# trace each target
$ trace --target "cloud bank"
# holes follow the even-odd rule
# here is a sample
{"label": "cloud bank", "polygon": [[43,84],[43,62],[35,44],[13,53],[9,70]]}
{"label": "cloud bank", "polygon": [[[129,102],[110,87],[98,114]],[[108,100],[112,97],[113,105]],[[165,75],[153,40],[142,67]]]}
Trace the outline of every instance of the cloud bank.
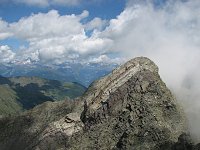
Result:
{"label": "cloud bank", "polygon": [[[105,62],[109,63],[119,62],[125,59],[130,59],[137,56],[146,56],[153,60],[159,67],[161,76],[167,84],[172,90],[185,108],[190,122],[189,126],[192,134],[196,139],[200,139],[200,131],[199,127],[200,121],[200,69],[199,71],[200,62],[200,0],[194,0],[190,1],[184,0],[168,0],[158,4],[156,0],[134,0],[127,2],[126,9],[114,19],[108,20],[104,20],[100,18],[95,18],[90,21],[86,21],[89,14],[87,10],[78,15],[73,14],[69,15],[61,15],[55,10],[44,13],[33,14],[25,18],[21,18],[18,22],[10,23],[0,20],[0,39],[5,39],[9,37],[13,37],[25,40],[29,43],[28,47],[21,48],[18,52],[14,52],[7,46],[1,46],[0,51],[1,57],[1,62],[16,61],[29,61],[50,63],[63,63],[67,61],[74,61],[97,62],[95,63]],[[120,59],[115,57],[120,57]]]}

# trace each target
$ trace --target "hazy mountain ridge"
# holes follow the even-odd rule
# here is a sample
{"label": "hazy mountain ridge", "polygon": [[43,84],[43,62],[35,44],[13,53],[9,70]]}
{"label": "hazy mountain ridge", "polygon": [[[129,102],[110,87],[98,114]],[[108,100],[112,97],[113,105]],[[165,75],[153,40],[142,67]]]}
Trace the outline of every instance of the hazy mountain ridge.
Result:
{"label": "hazy mountain ridge", "polygon": [[88,63],[84,64],[78,63],[70,63],[58,65],[49,65],[47,66],[35,63],[31,64],[1,64],[0,67],[0,75],[7,77],[18,76],[37,76],[42,78],[46,78],[52,80],[56,80],[70,82],[76,82],[81,84],[87,87],[91,84],[91,82],[99,78],[100,77],[104,76],[112,71],[118,64],[95,63]]}
{"label": "hazy mountain ridge", "polygon": [[6,114],[13,114],[18,113],[24,110],[30,109],[44,102],[49,101],[58,101],[68,99],[72,99],[76,97],[80,96],[84,93],[85,89],[85,87],[77,83],[67,82],[62,82],[55,80],[50,80],[37,77],[14,77],[10,78],[0,77],[0,103],[1,101],[0,111],[1,115]]}
{"label": "hazy mountain ridge", "polygon": [[199,150],[199,145],[195,146],[188,135],[187,122],[184,112],[177,102],[175,98],[160,77],[158,73],[158,67],[150,60],[141,56],[130,61],[116,69],[110,74],[97,81],[93,82],[84,95],[72,101],[51,102],[47,102],[32,109],[16,117],[8,117],[0,119],[0,146],[2,150],[62,150],[71,149],[69,150],[85,149],[89,150],[98,149],[129,150],[130,149],[141,150]]}

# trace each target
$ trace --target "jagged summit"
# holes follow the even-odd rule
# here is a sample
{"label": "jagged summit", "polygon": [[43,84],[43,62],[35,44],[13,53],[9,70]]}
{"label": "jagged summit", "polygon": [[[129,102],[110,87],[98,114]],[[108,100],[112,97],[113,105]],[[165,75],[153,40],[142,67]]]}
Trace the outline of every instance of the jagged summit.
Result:
{"label": "jagged summit", "polygon": [[133,149],[137,150],[156,149],[164,149],[166,143],[174,143],[178,141],[178,137],[183,133],[187,131],[187,127],[185,121],[185,116],[181,108],[174,97],[161,79],[158,73],[158,68],[150,59],[143,57],[139,57],[129,61],[116,69],[107,76],[103,77],[99,80],[94,82],[83,96],[71,102],[66,102],[63,104],[56,103],[37,107],[25,114],[16,118],[0,120],[0,147],[4,147],[2,150],[22,149],[31,150],[63,150],[68,149],[72,150],[83,149],[91,150],[96,149]]}
{"label": "jagged summit", "polygon": [[[100,134],[96,147],[104,149],[132,149],[133,147],[136,149],[152,149],[166,141],[177,141],[178,137],[186,130],[185,117],[181,108],[174,97],[166,86],[162,81],[158,73],[158,68],[150,59],[143,57],[139,57],[129,61],[115,70],[110,74],[93,83],[88,90],[84,98],[86,100],[85,104],[85,108],[82,114],[82,120],[86,129],[88,129],[88,132],[84,132],[82,140],[86,142],[80,143],[78,144],[86,148],[90,145],[84,144],[93,141],[95,145],[95,137]],[[90,130],[94,131],[96,132],[90,132]]]}
{"label": "jagged summit", "polygon": [[89,104],[91,108],[96,109],[100,106],[101,102],[106,101],[111,93],[115,92],[117,89],[119,87],[129,80],[129,79],[133,76],[138,72],[145,71],[143,70],[148,70],[152,72],[158,73],[158,68],[153,61],[145,57],[139,57],[132,59],[123,65],[122,65],[114,70],[108,75],[98,80],[91,84],[91,85],[85,94],[84,100],[85,98],[88,105]]}

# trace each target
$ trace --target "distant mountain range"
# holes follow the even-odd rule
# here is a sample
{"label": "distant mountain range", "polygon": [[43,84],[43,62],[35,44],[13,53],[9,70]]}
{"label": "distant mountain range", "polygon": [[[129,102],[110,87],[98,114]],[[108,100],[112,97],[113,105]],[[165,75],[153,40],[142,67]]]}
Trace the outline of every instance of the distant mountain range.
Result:
{"label": "distant mountain range", "polygon": [[70,63],[59,65],[47,65],[37,64],[31,63],[33,64],[1,64],[0,67],[0,75],[7,77],[24,76],[36,76],[44,78],[62,81],[72,82],[76,82],[81,84],[87,87],[95,80],[110,73],[110,72],[119,65],[115,64],[97,63],[89,63],[85,64],[77,63]]}
{"label": "distant mountain range", "polygon": [[16,77],[8,78],[0,76],[0,115],[7,115],[20,113],[21,111],[30,109],[37,105],[38,105],[47,101],[57,101],[76,98],[76,97],[80,96],[85,92],[86,88],[80,84],[73,82],[62,82],[55,80],[50,80],[42,78],[36,77]]}

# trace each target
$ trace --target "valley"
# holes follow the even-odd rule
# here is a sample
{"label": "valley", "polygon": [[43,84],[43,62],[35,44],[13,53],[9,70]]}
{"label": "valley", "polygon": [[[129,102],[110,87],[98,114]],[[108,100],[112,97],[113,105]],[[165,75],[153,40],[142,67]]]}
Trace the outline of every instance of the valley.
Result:
{"label": "valley", "polygon": [[13,78],[0,77],[0,115],[9,115],[18,114],[24,110],[28,110],[38,105],[48,101],[54,102],[55,101],[60,101],[69,99],[73,99],[77,97],[82,95],[85,92],[86,88],[80,84],[71,82],[61,82],[56,80],[52,80],[36,77],[11,77]]}

